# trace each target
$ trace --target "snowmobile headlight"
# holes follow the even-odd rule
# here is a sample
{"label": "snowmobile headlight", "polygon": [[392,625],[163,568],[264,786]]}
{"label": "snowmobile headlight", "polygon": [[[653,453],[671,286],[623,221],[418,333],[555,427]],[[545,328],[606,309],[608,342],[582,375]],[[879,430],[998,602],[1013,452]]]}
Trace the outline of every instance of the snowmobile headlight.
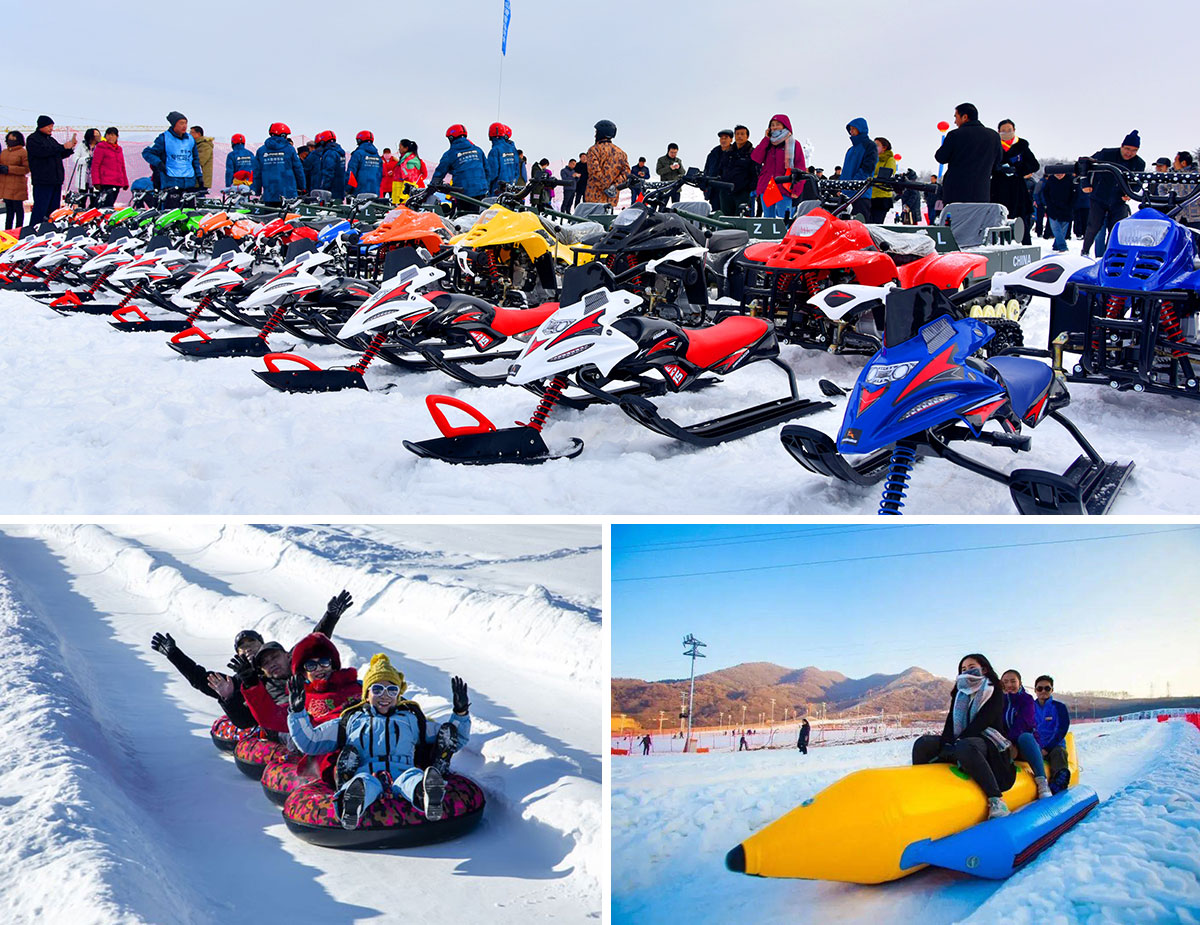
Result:
{"label": "snowmobile headlight", "polygon": [[499,214],[499,210],[496,208],[489,208],[482,213],[477,223],[478,224],[487,222]]}
{"label": "snowmobile headlight", "polygon": [[918,364],[916,361],[897,364],[875,364],[868,369],[866,382],[870,385],[884,385],[906,378]]}
{"label": "snowmobile headlight", "polygon": [[826,218],[819,216],[805,215],[797,218],[793,223],[788,233],[789,236],[802,237],[812,236],[825,224]]}
{"label": "snowmobile headlight", "polygon": [[1117,224],[1117,236],[1119,245],[1130,247],[1155,247],[1162,242],[1171,226],[1169,222],[1147,219],[1125,219]]}
{"label": "snowmobile headlight", "polygon": [[612,227],[624,227],[633,224],[645,211],[637,208],[627,208],[618,214],[612,223]]}

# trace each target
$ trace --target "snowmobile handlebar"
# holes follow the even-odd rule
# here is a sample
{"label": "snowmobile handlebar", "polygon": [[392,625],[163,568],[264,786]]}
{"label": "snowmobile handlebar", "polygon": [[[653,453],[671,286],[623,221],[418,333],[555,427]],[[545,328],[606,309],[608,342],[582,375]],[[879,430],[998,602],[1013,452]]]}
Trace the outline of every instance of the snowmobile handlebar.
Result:
{"label": "snowmobile handlebar", "polygon": [[[1084,177],[1099,171],[1113,175],[1124,196],[1141,203],[1163,206],[1168,209],[1167,215],[1172,218],[1186,207],[1200,199],[1200,173],[1175,171],[1161,172],[1140,172],[1128,171],[1116,164],[1099,161],[1089,157],[1079,158],[1072,173]],[[1157,191],[1163,184],[1189,186],[1193,188],[1188,194],[1172,188],[1163,193]],[[1141,188],[1135,190],[1131,184],[1138,184]]]}

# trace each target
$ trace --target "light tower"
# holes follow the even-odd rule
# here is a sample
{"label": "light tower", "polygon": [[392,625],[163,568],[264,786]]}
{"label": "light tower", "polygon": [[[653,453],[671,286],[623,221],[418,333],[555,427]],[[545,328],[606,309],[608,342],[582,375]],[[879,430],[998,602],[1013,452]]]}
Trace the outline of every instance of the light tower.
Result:
{"label": "light tower", "polygon": [[776,702],[776,698],[770,698],[770,702],[771,706],[770,711],[770,725],[773,725],[773,719],[774,707]]}
{"label": "light tower", "polygon": [[691,657],[691,674],[687,713],[687,729],[684,746],[686,752],[689,748],[692,728],[692,711],[694,700],[695,659],[699,657],[706,657],[704,653],[698,652],[699,648],[706,647],[706,644],[695,638],[691,633],[682,641],[685,648],[684,655]]}

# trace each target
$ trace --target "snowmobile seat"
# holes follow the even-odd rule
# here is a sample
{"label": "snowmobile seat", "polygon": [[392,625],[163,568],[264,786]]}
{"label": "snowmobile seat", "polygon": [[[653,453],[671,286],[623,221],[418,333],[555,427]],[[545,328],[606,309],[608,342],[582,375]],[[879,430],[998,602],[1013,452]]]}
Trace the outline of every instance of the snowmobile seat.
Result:
{"label": "snowmobile seat", "polygon": [[687,215],[689,214],[704,217],[709,216],[712,211],[712,207],[710,203],[702,200],[690,200],[688,201],[681,201],[674,204],[673,209],[676,213]]}
{"label": "snowmobile seat", "polygon": [[1033,358],[1013,356],[995,356],[986,361],[998,375],[1008,392],[1013,410],[1019,418],[1025,418],[1033,404],[1046,392],[1053,380],[1054,372],[1050,365]]}
{"label": "snowmobile seat", "polygon": [[749,242],[749,233],[742,229],[720,229],[712,234],[708,242],[708,250],[713,251],[723,251],[736,249],[746,246]]}
{"label": "snowmobile seat", "polygon": [[535,307],[519,309],[496,307],[491,325],[493,329],[506,336],[510,336],[534,330],[559,309],[559,304],[555,302],[547,302]]}
{"label": "snowmobile seat", "polygon": [[688,345],[685,355],[686,359],[697,367],[705,369],[723,359],[742,347],[746,347],[760,339],[770,329],[767,321],[761,318],[746,316],[731,316],[710,327],[687,330]]}
{"label": "snowmobile seat", "polygon": [[595,202],[582,202],[577,204],[572,214],[577,217],[584,218],[595,215],[612,214],[612,209],[608,202],[601,203]]}
{"label": "snowmobile seat", "polygon": [[897,264],[909,262],[936,252],[936,244],[932,237],[920,232],[907,233],[896,232],[879,225],[867,225],[866,227],[873,242],[880,250],[890,255]]}

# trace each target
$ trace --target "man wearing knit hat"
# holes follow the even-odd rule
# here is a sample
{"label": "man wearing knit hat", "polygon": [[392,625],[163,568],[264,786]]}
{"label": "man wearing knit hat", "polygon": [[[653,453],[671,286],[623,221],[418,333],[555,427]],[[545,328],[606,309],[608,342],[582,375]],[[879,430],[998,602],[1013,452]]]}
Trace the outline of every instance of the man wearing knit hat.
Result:
{"label": "man wearing knit hat", "polygon": [[[1106,172],[1097,172],[1093,178],[1093,185],[1083,187],[1082,192],[1091,194],[1088,221],[1085,231],[1082,252],[1085,256],[1094,245],[1093,254],[1097,257],[1103,256],[1106,240],[1116,223],[1130,214],[1126,201],[1128,197],[1124,196],[1115,177]],[[1136,172],[1145,171],[1145,161],[1136,154],[1141,144],[1139,132],[1135,129],[1125,137],[1120,147],[1101,149],[1091,156],[1097,161],[1114,164],[1127,171]]]}
{"label": "man wearing knit hat", "polygon": [[53,138],[54,120],[46,115],[40,115],[37,121],[37,130],[29,136],[26,145],[33,196],[33,203],[30,221],[31,227],[45,220],[51,213],[59,208],[64,177],[63,160],[70,155],[76,145],[75,135],[64,145]]}
{"label": "man wearing knit hat", "polygon": [[[340,719],[330,720],[314,728],[304,706],[304,685],[298,677],[288,683],[292,699],[287,728],[297,747],[308,755],[326,754],[340,747],[355,752],[358,760],[355,774],[335,795],[341,825],[346,829],[357,828],[366,810],[387,791],[390,797],[403,797],[434,823],[444,817],[445,775],[448,769],[448,756],[468,741],[470,728],[468,688],[459,676],[452,679],[453,713],[446,724],[427,722],[417,704],[399,699],[407,687],[402,674],[394,668],[385,654],[374,654],[363,676],[363,703],[344,710]],[[416,747],[421,744],[435,744],[439,754],[447,757],[423,771],[415,766]]]}
{"label": "man wearing knit hat", "polygon": [[160,188],[202,189],[204,184],[198,149],[194,138],[189,134],[187,118],[177,110],[167,114],[168,129],[160,134],[151,145],[143,150],[142,157],[161,177]]}

